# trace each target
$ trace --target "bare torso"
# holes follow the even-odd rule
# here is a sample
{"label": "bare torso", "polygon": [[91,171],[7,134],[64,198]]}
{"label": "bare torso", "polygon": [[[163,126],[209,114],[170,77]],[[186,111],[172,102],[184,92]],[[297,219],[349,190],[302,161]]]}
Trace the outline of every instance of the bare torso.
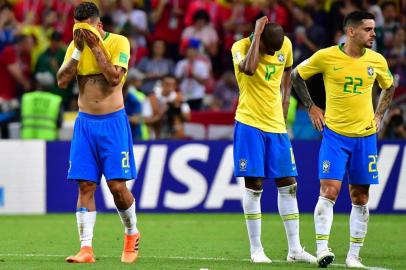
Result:
{"label": "bare torso", "polygon": [[103,74],[97,74],[95,75],[77,76],[78,83],[79,89],[79,100],[78,98],[79,111],[91,114],[106,114],[114,112],[124,108],[124,104],[122,90],[123,84],[121,83],[116,86],[111,86],[105,78]]}

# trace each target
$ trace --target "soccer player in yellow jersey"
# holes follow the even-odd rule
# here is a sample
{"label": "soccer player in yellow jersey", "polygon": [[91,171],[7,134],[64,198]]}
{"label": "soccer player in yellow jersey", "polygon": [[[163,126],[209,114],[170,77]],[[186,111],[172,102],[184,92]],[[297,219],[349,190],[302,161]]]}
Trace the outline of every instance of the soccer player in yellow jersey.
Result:
{"label": "soccer player in yellow jersey", "polygon": [[135,200],[132,194],[127,188],[125,182],[136,177],[136,173],[133,154],[133,146],[131,132],[124,108],[122,89],[126,77],[130,52],[129,40],[123,36],[103,31],[97,6],[91,2],[82,2],[75,9],[74,14],[75,22],[85,28],[75,29],[74,38],[66,53],[64,62],[57,74],[58,83],[59,87],[66,87],[73,78],[77,77],[79,88],[79,113],[75,123],[73,138],[71,144],[68,179],[78,182],[79,193],[76,216],[81,245],[80,253],[66,258],[66,262],[77,263],[90,263],[95,262],[92,246],[93,230],[96,219],[96,211],[94,194],[101,179],[101,174],[104,174],[111,192],[120,217],[125,227],[124,246],[121,261],[127,263],[135,262],[138,254],[138,245],[140,234],[136,226]]}
{"label": "soccer player in yellow jersey", "polygon": [[[299,65],[293,72],[292,77],[294,88],[302,101],[307,108],[314,127],[323,133],[319,157],[320,195],[314,213],[317,249],[317,260],[320,267],[326,267],[333,261],[335,256],[328,247],[328,243],[333,217],[333,207],[341,188],[343,179],[347,174],[352,207],[350,218],[350,245],[345,263],[349,267],[364,267],[359,258],[359,253],[366,235],[369,216],[368,203],[369,190],[370,184],[378,184],[377,159],[377,141],[376,134],[380,127],[382,117],[389,106],[394,92],[393,79],[385,59],[382,55],[370,49],[375,37],[375,27],[374,16],[368,12],[356,11],[347,15],[344,21],[344,28],[348,40],[343,44],[320,50]],[[305,80],[318,73],[322,73],[326,91],[326,109],[325,113],[313,103],[306,86]],[[376,80],[382,90],[377,108],[374,114],[371,91]]]}
{"label": "soccer player in yellow jersey", "polygon": [[[278,208],[285,227],[289,248],[287,258],[287,262],[299,262],[316,263],[316,258],[305,251],[300,244],[299,231],[299,214],[296,197],[297,184],[295,178],[297,172],[293,153],[285,124],[290,92],[290,74],[293,61],[291,41],[284,34],[282,27],[274,23],[268,23],[267,17],[262,17],[256,21],[254,33],[250,37],[240,40],[233,44],[232,49],[234,68],[240,91],[239,102],[235,117],[234,146],[234,172],[236,177],[245,177],[245,191],[243,199],[243,207],[250,244],[251,259],[252,263],[268,263],[272,261],[265,255],[261,241],[261,199],[263,179],[274,179],[278,188]],[[282,84],[283,95],[281,95],[281,82]]]}

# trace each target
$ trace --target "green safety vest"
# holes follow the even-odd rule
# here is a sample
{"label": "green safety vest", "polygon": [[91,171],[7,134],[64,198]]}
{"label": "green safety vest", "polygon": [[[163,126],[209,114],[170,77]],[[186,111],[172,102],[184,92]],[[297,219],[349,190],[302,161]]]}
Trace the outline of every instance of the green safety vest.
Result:
{"label": "green safety vest", "polygon": [[58,132],[57,123],[62,99],[60,96],[50,93],[37,91],[24,94],[22,97],[21,111],[22,125],[20,135],[22,139],[32,139],[55,140],[58,138]]}
{"label": "green safety vest", "polygon": [[[145,94],[139,91],[134,88],[130,88],[129,91],[136,96],[137,100],[140,101],[142,108],[142,103],[143,103],[146,97]],[[148,140],[149,138],[149,131],[148,126],[144,123],[142,121],[141,126],[141,140]]]}

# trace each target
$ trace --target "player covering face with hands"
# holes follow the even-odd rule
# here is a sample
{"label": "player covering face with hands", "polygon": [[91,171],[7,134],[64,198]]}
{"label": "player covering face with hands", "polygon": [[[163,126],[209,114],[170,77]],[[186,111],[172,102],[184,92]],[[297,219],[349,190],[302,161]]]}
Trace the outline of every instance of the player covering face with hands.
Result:
{"label": "player covering face with hands", "polygon": [[267,17],[262,17],[256,21],[255,30],[251,36],[240,40],[233,44],[232,51],[235,74],[240,90],[239,102],[235,117],[234,146],[234,172],[236,177],[244,177],[245,183],[243,206],[250,245],[251,259],[252,263],[271,263],[270,259],[265,255],[261,241],[261,199],[263,179],[274,179],[278,190],[278,208],[285,227],[289,250],[287,256],[287,262],[299,262],[316,263],[316,258],[305,251],[300,244],[299,231],[299,214],[296,196],[297,186],[295,178],[297,172],[293,152],[286,128],[285,123],[290,92],[290,73],[293,62],[291,41],[284,34],[282,27],[274,23],[269,23]]}
{"label": "player covering face with hands", "polygon": [[140,234],[136,225],[135,200],[132,194],[126,187],[126,181],[136,178],[131,131],[124,107],[122,88],[127,74],[130,49],[129,41],[126,37],[104,31],[100,22],[99,11],[96,5],[90,2],[83,2],[75,8],[74,15],[75,20],[74,37],[67,50],[64,62],[57,74],[58,83],[60,87],[66,87],[72,79],[77,78],[79,89],[79,112],[75,124],[70,153],[68,179],[78,182],[79,192],[76,215],[81,247],[80,252],[65,259],[69,263],[94,263],[95,259],[92,246],[93,230],[96,220],[95,191],[101,180],[101,174],[105,176],[107,185],[111,192],[121,220],[125,227],[124,244],[121,261],[127,263],[132,263],[137,259]]}

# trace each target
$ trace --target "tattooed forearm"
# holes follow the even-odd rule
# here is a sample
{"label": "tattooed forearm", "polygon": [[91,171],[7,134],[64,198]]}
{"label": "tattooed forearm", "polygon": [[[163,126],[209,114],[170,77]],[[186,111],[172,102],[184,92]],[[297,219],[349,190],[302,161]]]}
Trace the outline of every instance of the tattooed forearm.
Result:
{"label": "tattooed forearm", "polygon": [[123,72],[121,72],[122,68],[116,68],[107,58],[103,51],[100,47],[93,47],[92,51],[96,58],[99,66],[101,69],[103,74],[108,82],[113,86],[115,86],[119,84],[122,78],[123,74]]}
{"label": "tattooed forearm", "polygon": [[57,73],[57,78],[58,86],[61,88],[66,88],[72,80],[76,75],[77,73],[77,69],[78,61],[72,58],[66,63],[62,65]]}
{"label": "tattooed forearm", "polygon": [[381,120],[386,111],[388,109],[391,102],[392,98],[394,94],[395,88],[393,84],[392,86],[388,88],[388,89],[381,92],[379,100],[375,114],[375,117],[379,117]]}
{"label": "tattooed forearm", "polygon": [[311,109],[310,108],[314,103],[310,95],[305,82],[300,76],[297,71],[297,69],[293,69],[295,70],[292,73],[292,84],[294,88],[297,95],[298,95],[300,99],[307,109]]}

